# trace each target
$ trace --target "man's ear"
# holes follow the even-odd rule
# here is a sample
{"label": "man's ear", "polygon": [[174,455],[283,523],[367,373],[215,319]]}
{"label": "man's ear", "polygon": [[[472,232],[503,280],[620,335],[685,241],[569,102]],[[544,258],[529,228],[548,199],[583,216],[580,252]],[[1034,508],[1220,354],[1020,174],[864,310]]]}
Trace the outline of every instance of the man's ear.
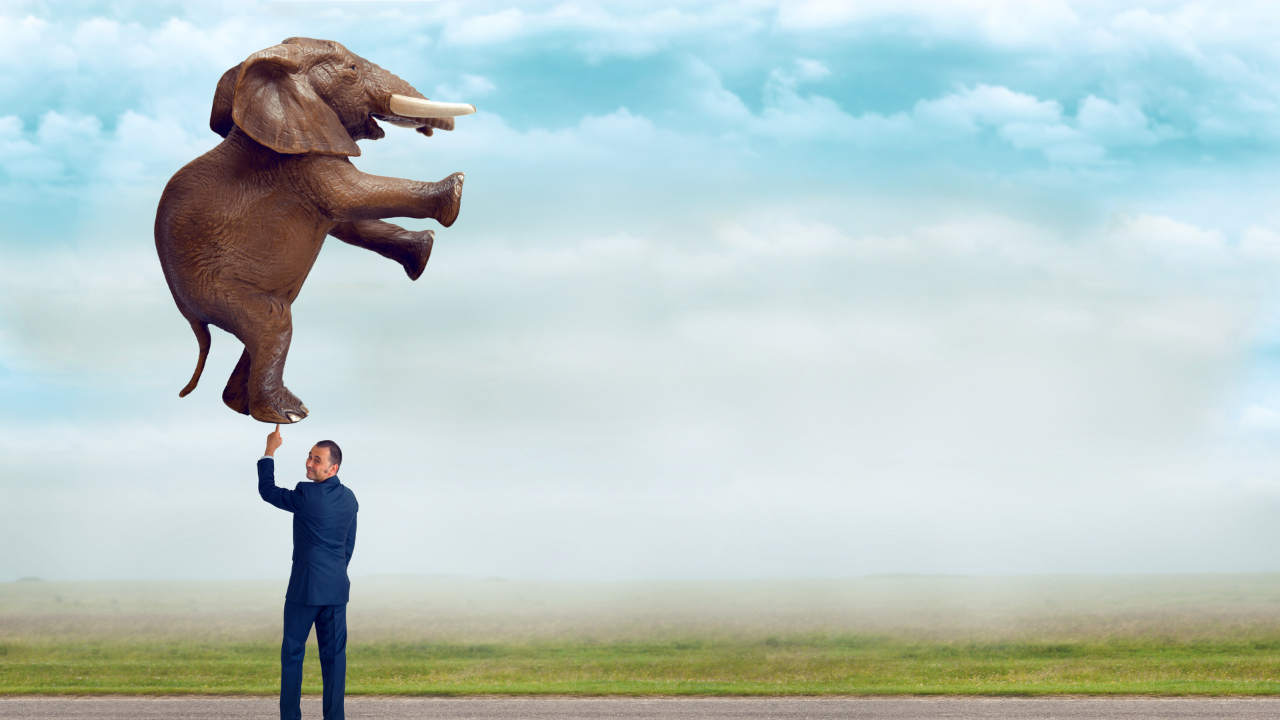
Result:
{"label": "man's ear", "polygon": [[242,63],[235,87],[232,114],[235,124],[256,141],[280,153],[293,154],[311,153],[340,156],[360,156],[360,150],[335,113],[315,92],[305,74],[302,62],[304,50],[298,45],[281,44],[256,53]]}

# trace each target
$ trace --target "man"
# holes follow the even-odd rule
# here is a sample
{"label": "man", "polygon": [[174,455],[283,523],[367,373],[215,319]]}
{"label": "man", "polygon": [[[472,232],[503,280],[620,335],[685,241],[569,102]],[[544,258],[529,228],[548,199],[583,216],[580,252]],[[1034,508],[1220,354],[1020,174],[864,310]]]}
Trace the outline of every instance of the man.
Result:
{"label": "man", "polygon": [[322,440],[311,449],[306,462],[306,476],[312,483],[299,482],[293,491],[278,487],[274,483],[274,454],[283,442],[279,425],[268,435],[265,455],[258,461],[259,493],[264,501],[293,514],[293,563],[285,602],[280,705],[281,720],[300,720],[302,671],[306,640],[315,624],[323,682],[323,720],[344,720],[346,612],[350,585],[347,570],[355,545],[358,504],[353,492],[340,483],[337,473],[342,460],[341,449],[332,441]]}

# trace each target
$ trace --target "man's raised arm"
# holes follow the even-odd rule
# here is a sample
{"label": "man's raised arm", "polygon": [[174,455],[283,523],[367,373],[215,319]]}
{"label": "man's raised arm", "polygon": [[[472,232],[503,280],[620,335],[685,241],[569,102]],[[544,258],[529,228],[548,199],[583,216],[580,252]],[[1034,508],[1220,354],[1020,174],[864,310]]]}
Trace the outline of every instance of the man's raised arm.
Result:
{"label": "man's raised arm", "polygon": [[265,454],[257,463],[259,493],[263,500],[283,510],[296,512],[298,499],[296,492],[276,486],[274,480],[274,453],[283,442],[278,423],[275,430],[268,435]]}

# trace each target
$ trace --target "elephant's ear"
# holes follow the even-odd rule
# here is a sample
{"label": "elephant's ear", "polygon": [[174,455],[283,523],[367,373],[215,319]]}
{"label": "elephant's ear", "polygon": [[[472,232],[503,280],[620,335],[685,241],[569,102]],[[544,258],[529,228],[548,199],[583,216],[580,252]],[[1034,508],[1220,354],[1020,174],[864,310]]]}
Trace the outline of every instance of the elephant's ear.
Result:
{"label": "elephant's ear", "polygon": [[303,64],[305,49],[295,45],[280,45],[255,53],[243,62],[235,85],[232,116],[235,124],[256,141],[280,153],[293,154],[311,153],[324,155],[359,156],[360,150],[335,113],[315,92],[306,76]]}
{"label": "elephant's ear", "polygon": [[215,91],[210,120],[210,126],[213,131],[224,138],[228,135],[235,125],[232,115],[233,111],[233,102],[236,83],[240,73],[241,64],[233,67],[224,73],[218,83]]}

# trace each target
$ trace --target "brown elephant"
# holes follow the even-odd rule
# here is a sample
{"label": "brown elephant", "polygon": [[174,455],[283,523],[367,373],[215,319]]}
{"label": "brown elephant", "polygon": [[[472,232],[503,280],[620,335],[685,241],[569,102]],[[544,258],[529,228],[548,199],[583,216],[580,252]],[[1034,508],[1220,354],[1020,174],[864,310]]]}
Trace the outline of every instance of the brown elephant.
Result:
{"label": "brown elephant", "polygon": [[174,174],[160,200],[155,225],[156,248],[173,298],[197,336],[200,356],[193,377],[179,395],[184,397],[197,386],[210,348],[210,323],[236,336],[246,347],[223,392],[223,401],[232,409],[268,423],[295,423],[309,411],[283,384],[282,374],[292,335],[291,308],[328,234],[401,263],[412,281],[422,274],[433,245],[433,231],[412,232],[380,220],[389,217],[431,218],[448,228],[458,216],[464,176],[458,172],[435,184],[360,173],[347,158],[361,155],[356,140],[384,138],[378,119],[431,136],[434,129],[453,130],[453,116],[474,112],[474,106],[431,102],[403,80],[332,41],[292,38],[249,57],[222,76],[215,91],[210,126],[224,141]]}

